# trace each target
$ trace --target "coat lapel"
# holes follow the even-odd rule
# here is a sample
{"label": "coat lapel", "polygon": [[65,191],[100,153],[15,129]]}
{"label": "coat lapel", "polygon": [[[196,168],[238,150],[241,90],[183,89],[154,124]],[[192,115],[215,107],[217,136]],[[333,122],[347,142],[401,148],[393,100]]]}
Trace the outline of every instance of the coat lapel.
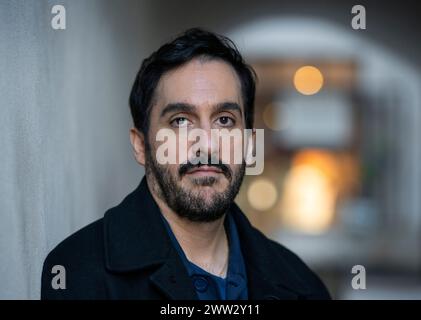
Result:
{"label": "coat lapel", "polygon": [[[198,299],[190,278],[171,241],[160,216],[160,211],[149,191],[144,177],[137,189],[126,197],[119,205],[106,212],[104,219],[105,262],[107,270],[114,273],[126,273],[139,271],[150,272],[149,278],[155,288],[168,299]],[[137,291],[133,287],[132,299],[140,298]],[[125,296],[130,296],[130,293],[125,292]]]}
{"label": "coat lapel", "polygon": [[169,260],[150,276],[150,279],[157,289],[163,293],[168,299],[177,300],[194,300],[198,299],[190,278],[184,269],[184,266],[177,256]]}

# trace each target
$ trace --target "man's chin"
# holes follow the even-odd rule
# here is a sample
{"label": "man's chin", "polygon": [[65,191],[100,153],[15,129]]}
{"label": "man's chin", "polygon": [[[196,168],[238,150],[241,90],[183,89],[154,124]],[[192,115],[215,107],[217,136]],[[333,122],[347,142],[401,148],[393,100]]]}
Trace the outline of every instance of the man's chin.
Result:
{"label": "man's chin", "polygon": [[210,185],[198,183],[193,183],[183,190],[188,192],[185,192],[197,198],[200,198],[207,203],[218,197],[226,192],[227,188],[226,186],[221,186],[221,185],[217,183]]}
{"label": "man's chin", "polygon": [[213,176],[193,176],[187,175],[183,178],[183,182],[185,189],[189,188],[189,191],[194,191],[198,189],[198,188],[202,189],[206,189],[221,193],[225,191],[229,186],[229,182],[225,177]]}

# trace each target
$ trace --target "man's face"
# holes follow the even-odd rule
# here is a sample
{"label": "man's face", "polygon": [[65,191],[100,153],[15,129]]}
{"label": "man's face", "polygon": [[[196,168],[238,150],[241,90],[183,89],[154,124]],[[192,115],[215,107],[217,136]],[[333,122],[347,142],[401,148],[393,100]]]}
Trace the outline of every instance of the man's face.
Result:
{"label": "man's face", "polygon": [[[221,159],[222,145],[218,147],[211,139],[211,129],[245,129],[244,110],[241,93],[241,85],[235,70],[228,64],[220,60],[206,60],[196,58],[186,64],[163,75],[157,87],[151,113],[149,117],[149,129],[145,144],[145,164],[146,174],[159,198],[164,201],[174,211],[179,215],[193,221],[212,221],[218,219],[224,214],[231,204],[239,190],[245,171],[245,164],[222,163]],[[187,130],[200,129],[204,130],[209,138],[201,142],[199,149],[192,149],[184,155],[177,154],[177,163],[161,165],[156,159],[157,149],[162,142],[157,142],[156,135],[160,129],[172,129],[178,138],[183,128]],[[205,150],[209,158],[208,164],[191,164],[192,159],[202,156]],[[218,157],[219,164],[212,164],[209,159]],[[234,144],[241,143],[232,141],[229,149],[234,149]],[[191,145],[197,141],[188,141],[188,151]]]}

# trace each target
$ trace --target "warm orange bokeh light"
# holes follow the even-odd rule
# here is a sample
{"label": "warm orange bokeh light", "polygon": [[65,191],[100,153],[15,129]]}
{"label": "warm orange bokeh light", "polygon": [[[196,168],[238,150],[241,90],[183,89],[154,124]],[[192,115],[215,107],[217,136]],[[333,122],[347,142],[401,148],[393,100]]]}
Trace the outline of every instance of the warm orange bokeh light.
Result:
{"label": "warm orange bokeh light", "polygon": [[298,230],[309,233],[320,233],[326,231],[332,224],[335,214],[336,203],[339,191],[338,185],[338,181],[340,177],[340,169],[333,155],[328,152],[316,150],[306,150],[298,153],[294,158],[292,162],[292,166],[285,179],[284,190],[281,206],[282,216],[284,224],[289,227]]}
{"label": "warm orange bokeh light", "polygon": [[313,66],[303,66],[296,71],[293,80],[296,90],[305,95],[312,95],[320,91],[323,85],[324,80],[322,74],[319,69]]}

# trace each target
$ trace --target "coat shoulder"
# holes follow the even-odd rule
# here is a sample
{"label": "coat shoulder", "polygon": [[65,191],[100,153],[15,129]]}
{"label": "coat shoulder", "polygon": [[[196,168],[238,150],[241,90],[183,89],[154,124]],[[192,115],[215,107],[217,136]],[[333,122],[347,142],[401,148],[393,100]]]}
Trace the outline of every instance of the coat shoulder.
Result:
{"label": "coat shoulder", "polygon": [[329,292],[324,284],[314,271],[309,268],[305,262],[285,246],[269,238],[251,224],[246,216],[236,204],[231,208],[240,232],[243,236],[244,243],[247,247],[246,256],[248,255],[250,261],[257,261],[257,262],[264,274],[270,274],[268,281],[274,281],[290,289],[305,299],[331,299]]}
{"label": "coat shoulder", "polygon": [[[90,298],[79,296],[81,292],[97,294],[101,287],[104,262],[103,233],[103,218],[93,222],[72,234],[61,242],[53,249],[49,253],[44,261],[42,274],[41,293],[41,299],[71,299],[75,298],[74,293],[78,293],[78,298]],[[65,283],[65,289],[54,289],[52,283],[58,274],[56,270],[57,266],[63,270],[62,279]]]}
{"label": "coat shoulder", "polygon": [[299,256],[289,249],[283,245],[275,241],[265,237],[268,244],[272,249],[274,253],[278,259],[282,260],[282,264],[288,266],[290,273],[294,275],[298,280],[308,291],[305,298],[310,299],[324,300],[326,299],[330,300],[331,298],[330,294],[325,285],[320,278]]}
{"label": "coat shoulder", "polygon": [[51,250],[46,259],[47,262],[50,261],[75,264],[74,263],[80,264],[93,259],[98,258],[101,254],[103,243],[103,218],[95,221],[75,232],[59,243],[55,248]]}

